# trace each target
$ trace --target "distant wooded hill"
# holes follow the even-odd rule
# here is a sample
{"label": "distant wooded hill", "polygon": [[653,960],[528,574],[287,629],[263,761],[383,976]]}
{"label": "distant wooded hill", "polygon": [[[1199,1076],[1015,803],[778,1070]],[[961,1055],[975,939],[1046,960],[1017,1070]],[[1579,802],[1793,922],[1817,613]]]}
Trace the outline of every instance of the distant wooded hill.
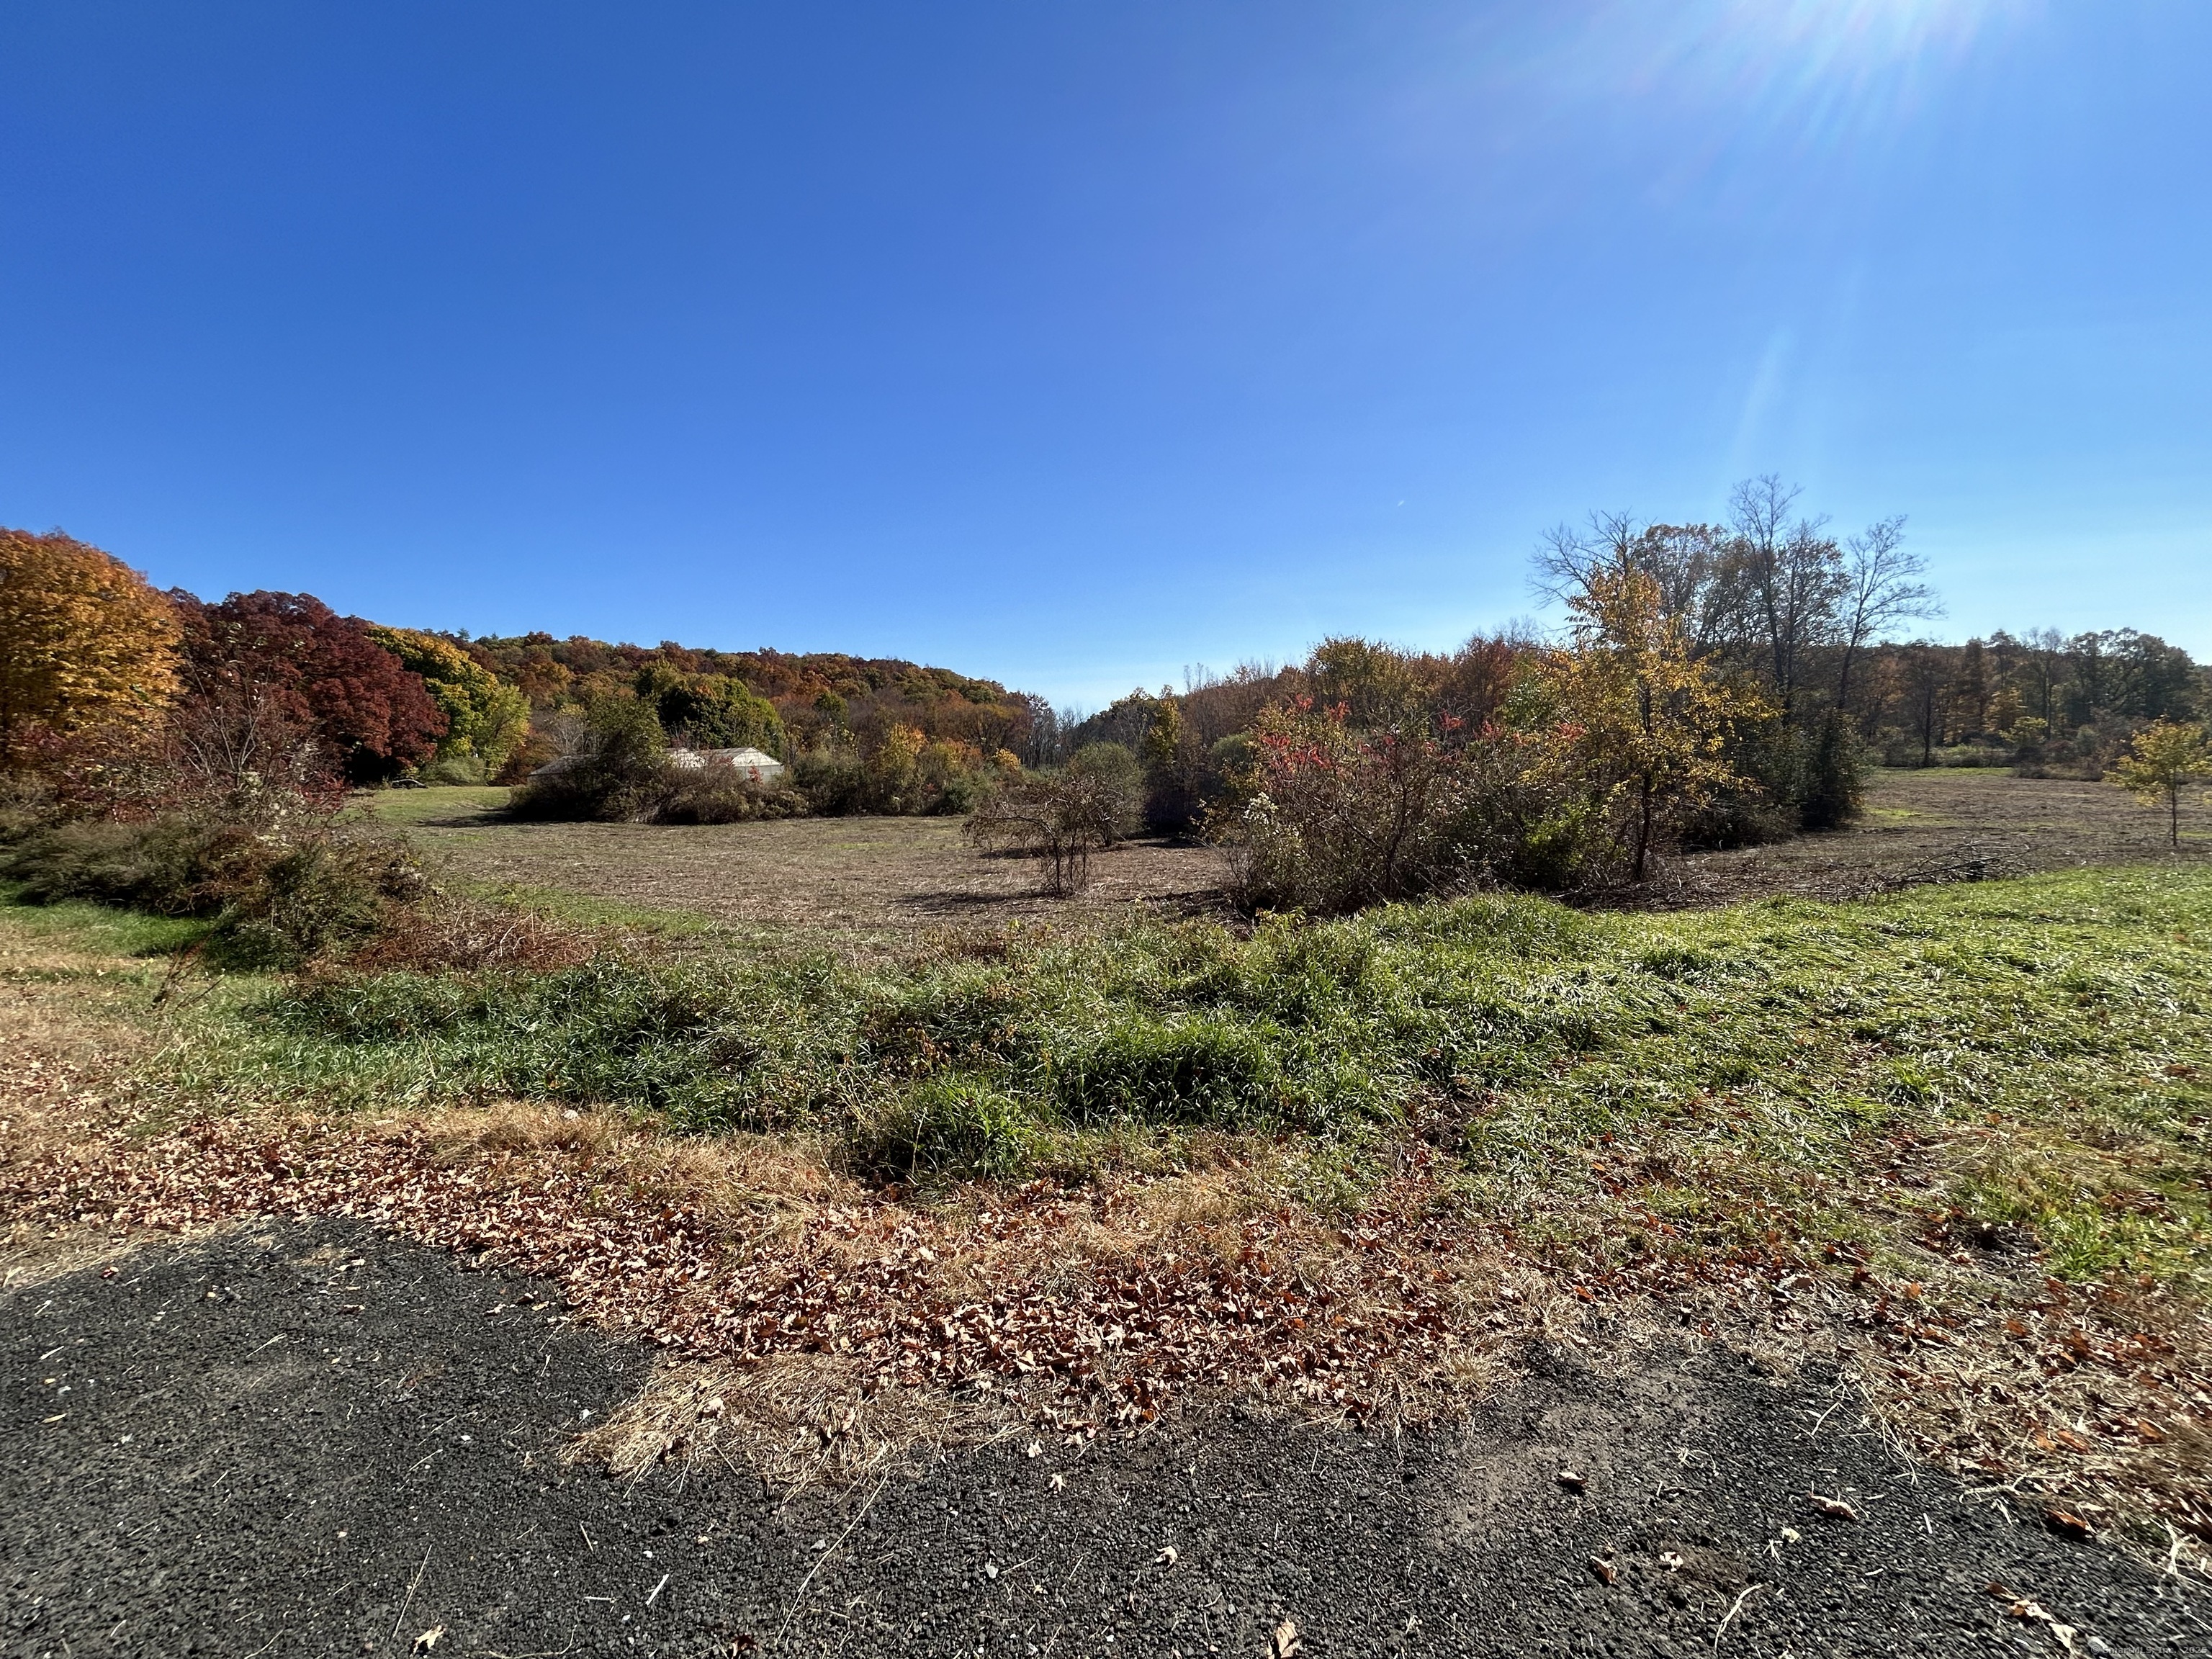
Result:
{"label": "distant wooded hill", "polygon": [[1044,699],[1010,690],[1002,684],[904,659],[863,658],[840,653],[791,653],[775,650],[725,651],[665,641],[650,647],[538,632],[519,636],[451,637],[493,674],[520,689],[538,709],[634,691],[647,678],[682,677],[690,682],[732,681],[773,706],[789,743],[805,749],[837,733],[857,733],[865,743],[895,726],[909,727],[930,738],[959,741],[988,752],[1004,749],[1038,759],[1037,744],[1053,741],[1051,709]]}

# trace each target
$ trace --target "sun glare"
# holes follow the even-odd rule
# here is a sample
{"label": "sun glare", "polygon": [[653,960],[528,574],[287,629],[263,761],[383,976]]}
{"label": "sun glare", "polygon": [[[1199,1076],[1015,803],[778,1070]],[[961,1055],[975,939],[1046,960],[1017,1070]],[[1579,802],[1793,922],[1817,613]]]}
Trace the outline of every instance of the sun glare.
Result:
{"label": "sun glare", "polygon": [[1763,123],[1771,137],[1815,146],[1832,145],[1881,126],[1916,101],[1930,76],[1960,60],[1997,25],[2025,14],[2038,0],[1705,0],[1680,8],[1662,23],[1647,8],[1615,4],[1595,15],[1585,40],[1626,83],[1642,91],[1699,103],[1723,100]]}

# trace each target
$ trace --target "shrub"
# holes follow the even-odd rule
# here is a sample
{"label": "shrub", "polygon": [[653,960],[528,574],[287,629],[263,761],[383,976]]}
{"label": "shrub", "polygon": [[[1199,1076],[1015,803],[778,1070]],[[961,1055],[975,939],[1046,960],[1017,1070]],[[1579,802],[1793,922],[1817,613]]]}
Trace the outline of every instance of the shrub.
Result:
{"label": "shrub", "polygon": [[608,697],[587,711],[583,751],[553,763],[518,787],[509,799],[508,811],[517,817],[556,820],[635,821],[648,817],[664,787],[668,742],[653,705],[631,697]]}
{"label": "shrub", "polygon": [[928,1078],[857,1121],[847,1138],[848,1156],[865,1174],[913,1176],[967,1173],[1010,1177],[1023,1172],[1031,1161],[1036,1133],[1017,1101],[980,1079],[959,1074]]}
{"label": "shrub", "polygon": [[781,779],[759,782],[726,760],[712,760],[698,767],[665,766],[645,815],[651,822],[672,824],[725,823],[796,816],[806,811],[806,799]]}
{"label": "shrub", "polygon": [[1595,891],[1616,884],[1625,872],[1625,854],[1604,804],[1586,796],[1564,799],[1525,827],[1492,862],[1492,872],[1507,885],[1543,891],[1567,893]]}
{"label": "shrub", "polygon": [[1453,890],[1480,873],[1480,852],[1468,844],[1468,778],[1464,757],[1426,734],[1358,733],[1348,727],[1343,706],[1317,710],[1309,696],[1264,712],[1256,730],[1259,792],[1237,812],[1216,826],[1216,836],[1232,852],[1233,888],[1244,908],[1299,908],[1318,914],[1336,914],[1390,900]]}
{"label": "shrub", "polygon": [[1006,750],[987,753],[977,744],[961,739],[927,737],[919,727],[896,724],[866,741],[842,731],[816,748],[799,754],[792,769],[792,776],[810,810],[822,814],[946,815],[970,812],[1005,779],[1020,773],[1020,761]]}
{"label": "shrub", "polygon": [[227,901],[210,944],[217,958],[235,966],[296,969],[318,958],[344,954],[392,928],[402,908],[425,898],[430,888],[422,871],[403,845],[377,837],[325,833],[301,841],[273,860],[256,879],[242,885]]}
{"label": "shrub", "polygon": [[1119,743],[1100,742],[1085,745],[1070,757],[1064,770],[1084,781],[1100,813],[1106,840],[1109,845],[1136,834],[1142,826],[1146,786],[1144,767],[1132,750]]}
{"label": "shrub", "polygon": [[402,844],[316,822],[283,836],[235,821],[167,817],[137,823],[85,819],[48,825],[21,839],[0,859],[0,876],[17,884],[18,898],[38,905],[82,898],[170,916],[212,919],[206,948],[212,957],[233,965],[292,969],[322,957],[345,952],[386,931],[404,908],[428,896],[428,879]]}
{"label": "shrub", "polygon": [[493,969],[556,969],[579,965],[596,954],[600,941],[590,933],[525,911],[501,908],[446,895],[437,895],[397,915],[388,915],[383,927],[345,956],[343,968],[353,974],[403,970],[418,973],[468,972]]}
{"label": "shrub", "polygon": [[825,815],[842,816],[866,811],[866,778],[859,755],[849,748],[837,747],[807,751],[799,756],[790,770],[797,787],[813,811]]}
{"label": "shrub", "polygon": [[[1113,763],[1079,765],[1073,762],[1054,772],[1024,773],[1007,780],[974,809],[964,828],[966,835],[981,846],[1010,851],[1042,860],[1044,890],[1056,896],[1071,896],[1088,886],[1090,856],[1124,836],[1135,816],[1137,794],[1132,770]],[[1127,756],[1118,745],[1103,744],[1093,748]]]}
{"label": "shrub", "polygon": [[18,897],[34,905],[82,899],[181,918],[216,915],[237,894],[260,879],[273,860],[274,848],[249,827],[234,823],[161,819],[140,823],[87,819],[49,823],[21,838],[0,860],[0,876],[17,884]]}
{"label": "shrub", "polygon": [[789,787],[787,775],[762,781],[722,758],[687,765],[671,763],[667,741],[652,704],[633,698],[615,696],[593,707],[580,734],[583,752],[554,762],[526,781],[509,799],[509,813],[522,818],[690,824],[721,823],[792,816],[806,811],[806,799]]}
{"label": "shrub", "polygon": [[451,756],[435,758],[419,769],[414,775],[417,781],[428,785],[469,787],[483,785],[490,780],[491,770],[479,754],[457,753]]}

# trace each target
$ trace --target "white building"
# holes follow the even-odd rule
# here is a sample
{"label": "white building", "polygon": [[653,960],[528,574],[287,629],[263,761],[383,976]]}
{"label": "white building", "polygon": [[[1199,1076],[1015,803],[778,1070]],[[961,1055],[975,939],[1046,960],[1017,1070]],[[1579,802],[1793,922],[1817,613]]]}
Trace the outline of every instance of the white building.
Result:
{"label": "white building", "polygon": [[[671,748],[666,757],[668,764],[685,770],[700,770],[710,766],[727,765],[750,783],[774,784],[783,777],[787,769],[783,763],[758,748],[746,747],[712,749]],[[532,777],[553,776],[582,763],[585,756],[560,757],[533,770]]]}

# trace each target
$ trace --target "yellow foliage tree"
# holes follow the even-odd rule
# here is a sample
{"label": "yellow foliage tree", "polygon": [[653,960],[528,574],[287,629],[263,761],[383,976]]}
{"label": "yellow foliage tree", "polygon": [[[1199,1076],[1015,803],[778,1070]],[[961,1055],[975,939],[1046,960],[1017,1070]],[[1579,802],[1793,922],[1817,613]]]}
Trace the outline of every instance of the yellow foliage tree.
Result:
{"label": "yellow foliage tree", "polygon": [[2179,848],[2179,800],[2188,782],[2212,773],[2212,747],[2208,747],[2205,732],[2196,726],[2160,720],[2135,737],[2130,754],[2120,761],[2109,779],[2148,805],[2165,805],[2169,813],[2169,843]]}
{"label": "yellow foliage tree", "polygon": [[158,721],[178,690],[178,624],[170,604],[138,574],[107,553],[63,534],[0,530],[0,767],[21,765],[42,733],[67,738],[101,730],[148,726]]}
{"label": "yellow foliage tree", "polygon": [[529,732],[529,702],[522,690],[498,678],[453,641],[418,630],[376,625],[370,628],[371,637],[423,680],[426,689],[447,717],[447,728],[438,750],[440,759],[480,757],[488,771],[495,771]]}
{"label": "yellow foliage tree", "polygon": [[1644,879],[1656,826],[1673,805],[1706,800],[1715,793],[1746,786],[1728,759],[1728,741],[1738,724],[1766,717],[1771,710],[1759,695],[1721,678],[1692,648],[1680,617],[1668,614],[1658,581],[1625,561],[1593,568],[1565,601],[1571,615],[1569,646],[1546,657],[1537,671],[1553,718],[1546,738],[1553,765],[1626,797],[1635,880]]}

